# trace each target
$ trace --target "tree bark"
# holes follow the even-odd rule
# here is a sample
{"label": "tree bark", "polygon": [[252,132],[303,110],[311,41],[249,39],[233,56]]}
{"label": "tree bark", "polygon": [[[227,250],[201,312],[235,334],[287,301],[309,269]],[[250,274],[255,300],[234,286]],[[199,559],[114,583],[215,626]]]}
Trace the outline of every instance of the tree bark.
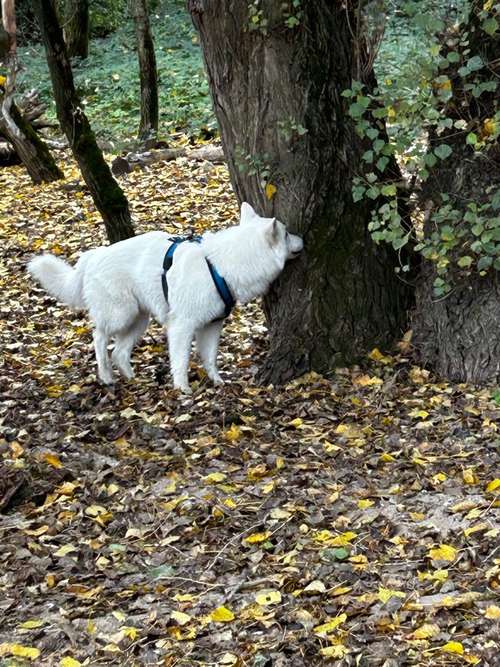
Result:
{"label": "tree bark", "polygon": [[[276,216],[304,238],[305,248],[300,258],[290,262],[266,299],[265,308],[270,330],[270,353],[260,378],[277,384],[310,370],[326,373],[336,365],[350,364],[376,345],[386,346],[404,330],[412,292],[396,276],[397,255],[387,245],[376,246],[369,235],[370,206],[352,201],[351,189],[353,176],[361,171],[362,142],[356,134],[341,91],[350,87],[356,61],[356,47],[351,29],[357,18],[344,4],[325,0],[303,3],[292,28],[285,24],[282,1],[264,3],[265,10],[255,25],[249,15],[249,3],[245,0],[188,0],[188,6],[200,37],[214,105],[234,189],[240,202],[247,199],[261,215]],[[286,3],[293,14],[293,3]]]}
{"label": "tree bark", "polygon": [[138,136],[139,140],[153,140],[158,132],[159,113],[158,94],[156,61],[153,38],[150,27],[148,11],[147,0],[130,0],[129,4],[134,21],[140,72],[141,100],[141,115]]}
{"label": "tree bark", "polygon": [[50,182],[63,177],[63,173],[57,166],[49,150],[29,122],[25,120],[14,103],[14,97],[17,67],[16,25],[14,0],[2,0],[2,20],[4,31],[7,36],[7,46],[4,58],[6,65],[7,77],[0,80],[0,134],[7,138],[35,184]]}
{"label": "tree bark", "polygon": [[65,0],[64,11],[64,38],[69,56],[84,59],[88,57],[89,35],[89,5],[88,0]]}
{"label": "tree bark", "polygon": [[[467,273],[455,271],[452,275],[453,289],[448,296],[436,298],[433,293],[433,284],[437,274],[433,264],[426,262],[417,288],[417,306],[413,318],[414,342],[421,361],[434,369],[440,376],[452,381],[477,384],[498,383],[500,379],[500,279],[498,271],[491,267],[483,276],[475,267]],[[448,159],[437,164],[432,170],[422,192],[422,206],[426,207],[429,218],[434,210],[443,205],[442,192],[449,196],[447,204],[465,213],[467,203],[472,201],[479,205],[485,203],[492,192],[500,188],[500,147],[498,139],[486,150],[476,152],[467,142],[469,127],[461,133],[454,128],[438,137],[431,137],[431,144],[447,143],[454,150]],[[457,120],[469,118],[478,133],[486,120],[493,118],[498,105],[498,92],[486,92],[476,99],[464,86],[464,79],[457,74],[456,65],[439,73],[447,74],[452,84],[453,96],[442,109],[442,115]],[[468,50],[464,60],[479,55],[488,66],[484,71],[484,78],[498,78],[500,74],[499,59],[500,39],[498,31],[491,36],[481,30],[478,15],[482,8],[482,3],[476,3],[473,7],[468,25],[461,28],[469,33]],[[432,221],[427,224],[426,234],[432,234]],[[469,226],[467,222],[457,221],[457,227]],[[476,240],[469,231],[470,241]]]}
{"label": "tree bark", "polygon": [[97,143],[74,86],[72,72],[61,29],[59,25],[54,5],[52,0],[33,0],[33,7],[38,20],[45,48],[52,81],[58,118],[96,206],[104,221],[108,238],[112,243],[133,236],[134,232],[127,200],[123,192],[113,177]]}

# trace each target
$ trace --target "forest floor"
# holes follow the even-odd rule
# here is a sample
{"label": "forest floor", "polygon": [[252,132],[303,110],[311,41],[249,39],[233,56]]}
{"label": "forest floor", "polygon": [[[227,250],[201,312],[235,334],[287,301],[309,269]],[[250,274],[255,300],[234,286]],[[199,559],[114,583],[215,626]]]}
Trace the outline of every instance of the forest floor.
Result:
{"label": "forest floor", "polygon": [[[103,242],[102,225],[71,161],[66,164],[66,181],[34,188],[20,167],[0,170],[1,300],[0,515],[0,664],[76,665],[200,665],[298,667],[332,662],[341,665],[498,665],[500,567],[498,497],[499,396],[494,390],[441,382],[412,362],[409,335],[395,351],[372,351],[361,367],[339,370],[326,379],[312,373],[281,388],[258,386],[253,375],[267,349],[262,313],[256,304],[238,310],[226,324],[221,345],[221,371],[228,384],[214,390],[194,362],[191,375],[194,396],[181,399],[171,388],[161,331],[153,326],[134,354],[136,378],[109,391],[97,384],[89,322],[51,299],[28,278],[24,267],[33,254],[48,250],[74,261],[82,251]],[[181,159],[121,178],[140,232],[158,227],[179,233],[192,225],[199,232],[232,223],[237,213],[225,168]]]}

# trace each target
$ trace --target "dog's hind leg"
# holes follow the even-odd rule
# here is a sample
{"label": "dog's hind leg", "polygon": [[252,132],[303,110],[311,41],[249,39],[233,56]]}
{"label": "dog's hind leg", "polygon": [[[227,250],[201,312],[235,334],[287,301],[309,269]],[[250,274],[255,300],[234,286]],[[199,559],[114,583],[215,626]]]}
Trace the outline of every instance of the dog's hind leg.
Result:
{"label": "dog's hind leg", "polygon": [[191,349],[191,345],[194,335],[194,330],[192,325],[189,321],[172,319],[168,323],[167,333],[170,359],[170,364],[174,387],[181,390],[184,394],[191,394],[192,392],[189,386],[188,379],[188,373],[189,357]]}
{"label": "dog's hind leg", "polygon": [[107,348],[108,340],[108,335],[103,328],[95,328],[93,336],[96,357],[98,368],[98,375],[100,380],[105,384],[112,384],[114,380],[112,368]]}
{"label": "dog's hind leg", "polygon": [[135,344],[142,336],[146,330],[149,323],[149,315],[145,313],[140,312],[138,316],[126,330],[121,331],[116,334],[115,345],[112,355],[112,361],[124,377],[128,379],[133,378],[134,374],[130,361],[132,351]]}
{"label": "dog's hind leg", "polygon": [[198,352],[209,378],[210,378],[216,386],[224,383],[219,374],[217,366],[217,355],[220,337],[223,321],[217,321],[207,325],[196,332],[196,342]]}

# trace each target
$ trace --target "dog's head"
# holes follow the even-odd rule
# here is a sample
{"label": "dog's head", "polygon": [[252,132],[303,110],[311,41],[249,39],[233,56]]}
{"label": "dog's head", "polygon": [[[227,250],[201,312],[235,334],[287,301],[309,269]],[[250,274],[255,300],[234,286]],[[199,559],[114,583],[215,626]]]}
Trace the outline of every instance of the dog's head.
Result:
{"label": "dog's head", "polygon": [[284,262],[297,256],[303,250],[303,240],[298,236],[288,232],[286,226],[275,218],[264,218],[258,215],[250,204],[243,202],[241,208],[240,225],[258,225],[258,231],[264,234],[266,240],[273,250],[281,256]]}

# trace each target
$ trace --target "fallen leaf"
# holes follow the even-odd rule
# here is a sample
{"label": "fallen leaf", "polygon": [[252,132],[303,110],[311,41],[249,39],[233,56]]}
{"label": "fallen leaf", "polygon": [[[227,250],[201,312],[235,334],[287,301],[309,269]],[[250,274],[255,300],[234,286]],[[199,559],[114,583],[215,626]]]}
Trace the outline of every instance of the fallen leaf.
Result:
{"label": "fallen leaf", "polygon": [[234,620],[235,616],[233,612],[229,609],[223,606],[220,606],[211,612],[210,619],[214,622],[230,622]]}

